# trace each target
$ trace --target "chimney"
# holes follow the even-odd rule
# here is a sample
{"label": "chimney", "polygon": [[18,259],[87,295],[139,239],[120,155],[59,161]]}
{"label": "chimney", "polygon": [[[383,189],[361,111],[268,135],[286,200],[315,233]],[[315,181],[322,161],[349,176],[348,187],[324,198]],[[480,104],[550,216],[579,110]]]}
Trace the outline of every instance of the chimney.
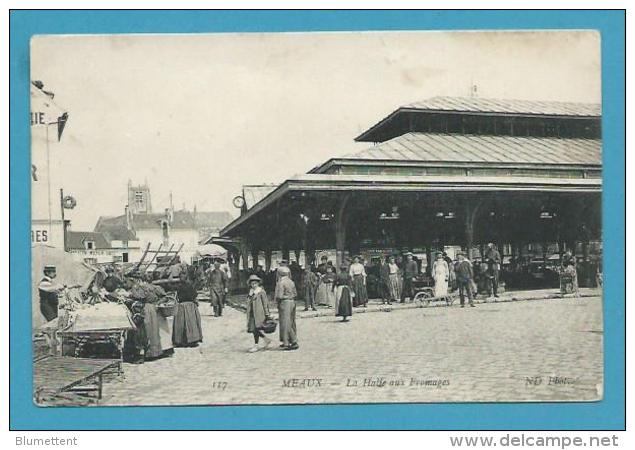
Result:
{"label": "chimney", "polygon": [[128,205],[126,205],[125,208],[125,223],[126,227],[128,230],[132,230],[132,215],[130,209]]}

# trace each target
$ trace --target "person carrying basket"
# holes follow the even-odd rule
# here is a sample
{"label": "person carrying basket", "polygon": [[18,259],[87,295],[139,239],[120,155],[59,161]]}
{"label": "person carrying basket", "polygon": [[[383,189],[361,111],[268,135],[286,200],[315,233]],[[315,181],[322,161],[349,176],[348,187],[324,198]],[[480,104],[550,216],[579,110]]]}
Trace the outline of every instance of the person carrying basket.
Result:
{"label": "person carrying basket", "polygon": [[[271,339],[267,338],[264,333],[275,331],[275,327],[271,330],[271,321],[267,295],[262,286],[262,279],[256,275],[251,275],[248,280],[248,284],[250,289],[247,299],[247,308],[246,312],[247,318],[247,332],[253,334],[254,340],[254,345],[247,351],[253,353],[263,349],[267,349],[271,343]],[[262,347],[258,346],[260,338],[266,344]],[[276,322],[273,322],[274,327]]]}

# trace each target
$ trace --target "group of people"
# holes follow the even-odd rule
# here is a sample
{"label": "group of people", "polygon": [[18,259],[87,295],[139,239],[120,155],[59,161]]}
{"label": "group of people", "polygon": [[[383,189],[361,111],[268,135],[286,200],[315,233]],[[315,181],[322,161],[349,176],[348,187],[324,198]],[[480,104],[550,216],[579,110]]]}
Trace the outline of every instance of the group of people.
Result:
{"label": "group of people", "polygon": [[[333,308],[337,311],[342,296],[349,296],[352,300],[352,305],[366,307],[368,302],[368,295],[366,285],[367,274],[364,266],[361,262],[360,255],[353,257],[350,267],[342,266],[338,274],[332,262],[328,260],[328,256],[322,256],[321,261],[317,268],[307,267],[303,275],[303,285],[305,305],[305,311],[309,309],[316,310],[316,305],[324,306]],[[345,291],[344,286],[348,287]]]}
{"label": "group of people", "polygon": [[[203,339],[197,296],[200,273],[194,267],[177,262],[160,273],[116,273],[110,266],[95,277],[88,288],[106,301],[120,301],[130,309],[136,329],[129,333],[126,348],[134,360],[154,359],[173,352],[172,348],[197,346]],[[320,305],[332,308],[335,316],[346,322],[352,317],[354,307],[366,307],[368,303],[367,272],[361,256],[357,255],[338,271],[328,257],[323,256],[318,267],[308,267],[298,275],[287,261],[282,261],[275,271],[275,281],[271,292],[278,311],[280,346],[285,350],[295,350],[299,348],[296,323],[296,304],[299,289],[304,298],[306,311]],[[474,268],[464,253],[458,252],[456,264],[446,253],[438,252],[431,271],[434,282],[434,295],[441,297],[458,288],[461,306],[465,306],[466,296],[470,306],[474,306]],[[393,254],[381,259],[379,269],[379,289],[383,303],[404,302],[415,297],[415,282],[420,271],[412,253],[407,252],[400,265]],[[269,348],[272,341],[267,335],[271,330],[272,319],[269,307],[269,300],[263,277],[256,272],[249,277],[246,311],[248,332],[253,336],[254,344],[248,351],[253,352]],[[221,318],[229,289],[229,274],[222,259],[218,258],[203,272],[214,316]],[[40,310],[48,322],[57,316],[59,297],[65,287],[56,282],[55,266],[45,266],[43,279],[39,282]],[[497,290],[500,255],[493,244],[489,244],[483,260],[487,262],[487,271],[494,297],[498,295]],[[168,297],[176,299],[171,338],[161,336],[163,318],[159,311]]]}
{"label": "group of people", "polygon": [[[135,327],[127,332],[124,344],[124,357],[127,361],[139,363],[173,354],[175,347],[193,347],[202,342],[203,336],[194,277],[194,273],[188,265],[176,261],[161,271],[141,273],[133,270],[127,273],[115,270],[111,265],[97,271],[79,297],[65,299],[65,304],[59,305],[66,286],[57,282],[57,270],[54,265],[44,266],[44,276],[38,284],[40,310],[46,321],[50,322],[58,317],[60,308],[71,310],[78,308],[82,309],[101,302],[121,303],[127,307]],[[81,304],[83,306],[67,305],[66,302]],[[172,324],[168,326],[168,317],[172,317]]]}

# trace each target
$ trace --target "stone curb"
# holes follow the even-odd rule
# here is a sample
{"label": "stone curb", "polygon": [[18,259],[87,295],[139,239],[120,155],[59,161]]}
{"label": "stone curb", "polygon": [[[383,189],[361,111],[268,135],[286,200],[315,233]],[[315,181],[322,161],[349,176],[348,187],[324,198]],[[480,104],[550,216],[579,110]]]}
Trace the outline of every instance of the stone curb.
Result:
{"label": "stone curb", "polygon": [[[421,303],[413,303],[386,305],[373,305],[366,308],[354,307],[353,314],[380,312],[391,312],[394,310],[423,309],[428,308],[453,306],[458,308],[458,296],[453,297],[455,301],[452,305],[448,305],[443,301],[438,301],[426,306]],[[557,292],[552,294],[547,294],[523,297],[503,297],[499,298],[495,301],[475,300],[476,304],[506,303],[520,301],[546,300],[551,299],[574,298],[575,296],[571,294],[563,296]],[[295,317],[303,319],[334,316],[334,310],[330,308],[312,312],[308,312],[302,311],[297,313]],[[592,297],[601,295],[601,290],[596,292],[580,292],[579,297]]]}
{"label": "stone curb", "polygon": [[[406,303],[404,304],[396,303],[392,305],[370,305],[365,308],[356,306],[353,310],[353,315],[357,314],[377,312],[391,312],[395,310],[403,310],[458,306],[458,295],[453,295],[453,304],[447,305],[445,301],[440,300],[425,306],[421,303]],[[507,303],[511,302],[571,298],[575,298],[574,294],[568,294],[564,296],[557,292],[548,294],[524,296],[504,296],[494,300],[486,301],[482,299],[476,299],[474,303],[479,304]],[[301,311],[296,312],[296,317],[303,319],[326,317],[331,317],[335,315],[332,308],[309,312]],[[601,295],[601,290],[581,291],[579,297],[581,298]],[[228,301],[226,305],[242,312],[246,312],[246,307],[242,304]]]}

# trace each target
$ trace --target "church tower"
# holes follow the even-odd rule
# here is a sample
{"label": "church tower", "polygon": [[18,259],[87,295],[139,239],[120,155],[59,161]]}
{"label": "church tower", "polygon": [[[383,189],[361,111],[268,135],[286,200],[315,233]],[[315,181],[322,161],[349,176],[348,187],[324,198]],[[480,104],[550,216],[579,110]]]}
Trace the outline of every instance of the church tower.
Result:
{"label": "church tower", "polygon": [[143,185],[133,186],[131,180],[128,180],[128,205],[131,213],[136,214],[147,214],[152,213],[151,199],[150,190],[146,181]]}

